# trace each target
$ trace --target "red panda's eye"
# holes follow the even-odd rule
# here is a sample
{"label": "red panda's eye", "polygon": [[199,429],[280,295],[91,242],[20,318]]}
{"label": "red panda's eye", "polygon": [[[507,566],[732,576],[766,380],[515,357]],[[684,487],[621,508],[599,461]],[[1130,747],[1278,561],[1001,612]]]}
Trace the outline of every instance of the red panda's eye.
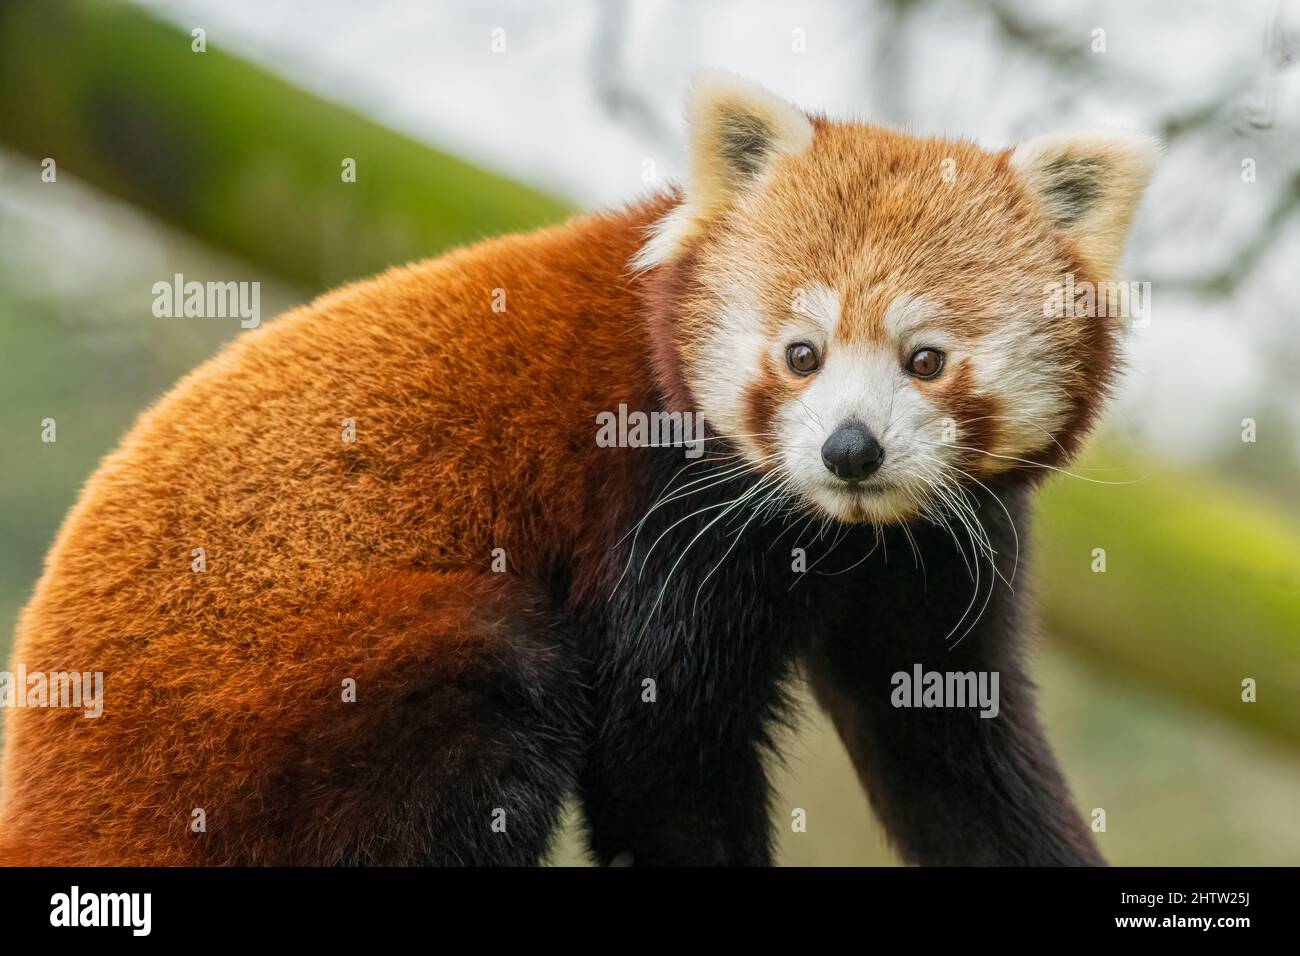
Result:
{"label": "red panda's eye", "polygon": [[922,348],[912,354],[907,363],[907,371],[914,376],[927,379],[936,377],[943,368],[944,360],[944,353],[934,349]]}
{"label": "red panda's eye", "polygon": [[787,362],[792,371],[799,375],[804,376],[810,374],[819,367],[819,361],[815,350],[809,345],[805,343],[797,343],[788,347],[786,352]]}

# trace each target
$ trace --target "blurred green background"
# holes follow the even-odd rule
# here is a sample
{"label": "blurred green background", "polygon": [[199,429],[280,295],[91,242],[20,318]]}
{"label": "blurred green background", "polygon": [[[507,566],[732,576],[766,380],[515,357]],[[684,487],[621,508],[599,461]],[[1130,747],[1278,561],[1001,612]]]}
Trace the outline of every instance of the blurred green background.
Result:
{"label": "blurred green background", "polygon": [[[80,485],[139,412],[240,330],[236,320],[158,319],[151,314],[152,284],[182,272],[188,279],[259,280],[265,319],[339,282],[487,235],[557,221],[571,206],[317,97],[216,46],[195,56],[188,33],[127,4],[60,0],[41,4],[0,3],[0,435],[0,650],[7,656],[14,618],[39,574],[41,558]],[[1106,809],[1102,849],[1115,864],[1300,864],[1300,524],[1293,441],[1259,442],[1192,467],[1173,464],[1120,428],[1102,437],[1076,471],[1113,485],[1056,477],[1044,491],[1034,574],[1044,622],[1037,669],[1048,728],[1084,811]],[[781,862],[794,865],[894,863],[829,722],[808,701],[777,775]],[[582,860],[572,820],[552,857],[559,865]],[[357,159],[358,182],[341,182],[340,161]],[[58,421],[58,442],[40,442],[41,421]],[[1241,701],[1241,680],[1258,681],[1258,702]],[[1107,573],[1090,571],[1095,547],[1107,549]],[[794,808],[807,811],[807,832],[790,832]],[[56,159],[57,180],[43,182],[41,160]],[[1295,390],[1294,371],[1277,390]]]}

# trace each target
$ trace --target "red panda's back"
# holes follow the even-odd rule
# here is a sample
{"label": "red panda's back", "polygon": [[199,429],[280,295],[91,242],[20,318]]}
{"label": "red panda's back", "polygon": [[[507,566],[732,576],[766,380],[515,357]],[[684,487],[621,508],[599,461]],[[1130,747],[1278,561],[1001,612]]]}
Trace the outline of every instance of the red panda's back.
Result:
{"label": "red panda's back", "polygon": [[[0,862],[98,859],[95,839],[73,847],[59,823],[91,815],[123,830],[100,838],[115,847],[152,839],[137,831],[148,806],[104,808],[118,799],[165,805],[178,798],[177,783],[218,769],[238,775],[241,725],[272,724],[288,736],[311,732],[314,705],[275,693],[276,674],[319,673],[322,693],[380,651],[340,647],[340,634],[364,632],[369,617],[417,604],[419,573],[486,568],[502,548],[515,575],[532,575],[554,548],[571,544],[594,507],[583,486],[597,471],[591,459],[594,413],[648,395],[647,363],[626,267],[659,203],[616,216],[590,217],[544,232],[494,241],[343,288],[247,334],[187,377],[143,417],[89,480],[58,536],[34,595],[20,617],[11,671],[104,673],[104,716],[90,720],[71,710],[24,708],[7,713],[0,830]],[[143,859],[191,862],[168,832],[173,816]],[[387,648],[385,667],[402,660],[402,648]]]}

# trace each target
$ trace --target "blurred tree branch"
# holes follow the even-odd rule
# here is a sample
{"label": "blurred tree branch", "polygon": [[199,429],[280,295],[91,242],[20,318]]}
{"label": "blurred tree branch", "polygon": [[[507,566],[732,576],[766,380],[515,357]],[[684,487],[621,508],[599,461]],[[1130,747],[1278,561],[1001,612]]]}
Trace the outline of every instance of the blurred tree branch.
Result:
{"label": "blurred tree branch", "polygon": [[1251,275],[1300,208],[1300,170],[1293,174],[1287,187],[1279,194],[1264,221],[1245,244],[1228,257],[1228,265],[1211,274],[1191,277],[1183,276],[1156,277],[1151,280],[1161,288],[1190,292],[1212,298],[1219,298],[1231,296]]}
{"label": "blurred tree branch", "polygon": [[654,144],[671,144],[675,138],[672,131],[651,105],[648,99],[642,95],[627,81],[624,59],[628,17],[627,0],[608,0],[597,5],[598,21],[591,57],[591,72],[595,94],[603,109],[617,121],[630,123],[632,127]]}
{"label": "blurred tree branch", "polygon": [[[35,159],[54,158],[59,173],[69,173],[309,289],[321,289],[477,238],[552,223],[568,214],[567,206],[529,188],[410,139],[338,105],[312,95],[217,47],[193,53],[191,36],[127,3],[75,0],[18,3],[0,2],[0,142]],[[341,179],[343,160],[356,161],[355,182]]]}
{"label": "blurred tree branch", "polygon": [[[1276,84],[1278,72],[1295,64],[1288,37],[1280,23],[1280,9],[1275,9],[1263,42],[1263,77],[1249,77],[1191,108],[1164,117],[1157,130],[1167,148],[1194,135],[1239,139],[1246,129],[1264,131],[1275,128],[1274,108],[1270,94]],[[1162,288],[1188,291],[1209,298],[1231,297],[1249,277],[1300,208],[1300,166],[1284,173],[1284,182],[1256,233],[1243,246],[1224,256],[1225,266],[1206,276],[1155,276],[1151,280]],[[1013,4],[996,0],[986,6],[1006,42],[1027,51],[1058,70],[1071,69],[1090,75],[1099,83],[1130,89],[1144,80],[1111,66],[1099,71],[1096,58],[1079,39],[1061,36],[1058,30],[1025,17]],[[1260,110],[1243,107],[1253,87],[1262,82],[1267,89]]]}

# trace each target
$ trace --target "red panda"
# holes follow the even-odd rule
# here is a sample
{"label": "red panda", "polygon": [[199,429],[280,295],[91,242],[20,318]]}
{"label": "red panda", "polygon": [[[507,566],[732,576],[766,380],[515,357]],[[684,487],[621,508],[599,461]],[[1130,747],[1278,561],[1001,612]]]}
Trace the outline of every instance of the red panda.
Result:
{"label": "red panda", "polygon": [[[1157,153],[1151,139],[1124,132],[1048,136],[1002,152],[809,115],[730,75],[704,74],[689,96],[690,162],[686,187],[532,234],[500,238],[344,287],[239,338],[148,410],[92,477],[63,525],[18,627],[13,667],[104,674],[103,716],[32,706],[8,712],[0,791],[0,862],[8,864],[532,864],[544,856],[563,800],[578,797],[594,862],[630,857],[635,864],[769,864],[772,856],[765,764],[798,670],[830,713],[902,858],[915,863],[1101,864],[1044,737],[1022,661],[1028,610],[1013,588],[1035,480],[1078,448],[1116,375],[1118,328],[1110,318],[1044,315],[1045,286],[1109,278]],[[916,670],[999,675],[996,717],[960,707],[899,707],[891,677]],[[701,455],[673,440],[597,442],[598,422],[619,409],[704,419]]]}

